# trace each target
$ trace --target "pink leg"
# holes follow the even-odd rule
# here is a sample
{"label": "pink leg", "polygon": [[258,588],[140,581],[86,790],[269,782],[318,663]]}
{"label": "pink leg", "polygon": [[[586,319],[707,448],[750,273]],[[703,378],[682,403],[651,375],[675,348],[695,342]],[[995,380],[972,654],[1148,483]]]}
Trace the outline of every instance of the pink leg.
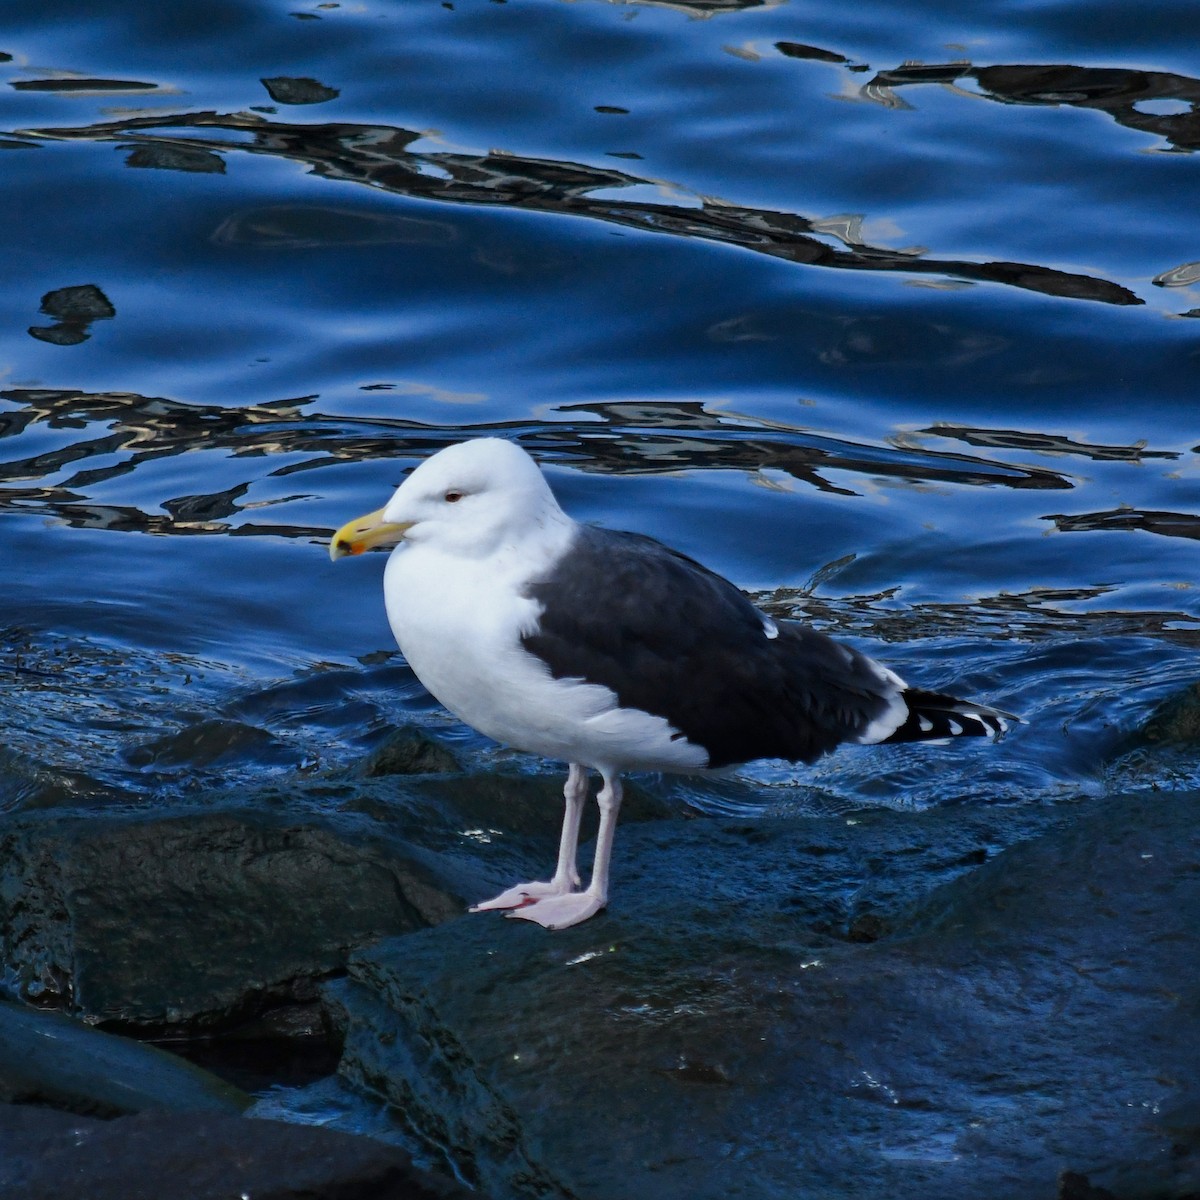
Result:
{"label": "pink leg", "polygon": [[535,922],[548,929],[561,929],[580,923],[605,907],[608,896],[608,876],[616,824],[623,794],[618,773],[602,767],[603,786],[597,798],[600,811],[600,821],[591,881],[585,891],[541,897],[532,903],[512,908],[508,916]]}
{"label": "pink leg", "polygon": [[583,765],[572,763],[569,768],[568,778],[564,790],[565,809],[556,870],[552,879],[515,885],[493,898],[470,907],[469,912],[519,908],[544,898],[568,894],[581,883],[576,866],[577,849],[581,816],[588,791],[587,769]]}

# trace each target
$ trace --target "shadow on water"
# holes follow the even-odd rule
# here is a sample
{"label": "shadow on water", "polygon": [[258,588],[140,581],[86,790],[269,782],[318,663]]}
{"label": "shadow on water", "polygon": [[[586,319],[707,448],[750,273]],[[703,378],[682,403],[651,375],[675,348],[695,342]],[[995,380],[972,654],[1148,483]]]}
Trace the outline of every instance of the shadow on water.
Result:
{"label": "shadow on water", "polygon": [[[413,148],[424,139],[420,132],[383,125],[281,123],[256,114],[203,112],[133,117],[77,128],[44,128],[21,133],[34,139],[115,141],[129,149],[129,166],[207,172],[218,170],[219,156],[238,152],[269,155],[308,164],[316,175],[439,203],[506,206],[527,211],[581,217],[645,231],[722,243],[798,264],[848,270],[894,272],[1007,285],[1047,295],[1125,305],[1145,303],[1130,290],[1110,280],[1019,262],[977,262],[927,257],[921,249],[889,249],[864,242],[862,216],[817,220],[793,213],[746,207],[711,197],[689,197],[686,204],[660,203],[598,195],[627,189],[664,188],[662,182],[621,171],[573,162],[497,153],[471,154]],[[286,210],[277,205],[268,215],[253,212],[229,219],[213,236],[228,243],[303,240],[303,232],[288,231]]]}

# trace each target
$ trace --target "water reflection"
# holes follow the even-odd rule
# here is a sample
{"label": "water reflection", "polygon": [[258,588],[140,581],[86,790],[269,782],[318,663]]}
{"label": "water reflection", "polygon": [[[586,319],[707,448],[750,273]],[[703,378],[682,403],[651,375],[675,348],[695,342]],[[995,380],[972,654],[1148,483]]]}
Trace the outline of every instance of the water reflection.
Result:
{"label": "water reflection", "polygon": [[1188,287],[1200,281],[1200,262],[1191,261],[1186,263],[1180,264],[1157,275],[1152,281],[1157,286],[1164,287]]}
{"label": "water reflection", "polygon": [[1192,151],[1200,146],[1200,80],[1175,73],[1126,68],[1102,68],[1070,65],[1006,64],[976,67],[966,61],[946,64],[909,64],[877,72],[861,89],[866,98],[898,108],[906,104],[895,92],[900,88],[932,83],[959,86],[968,81],[978,89],[972,93],[1005,104],[1079,107],[1102,111],[1125,127],[1159,136],[1179,151]]}
{"label": "water reflection", "polygon": [[1003,641],[1036,642],[1072,638],[1154,637],[1183,647],[1200,647],[1200,616],[1177,610],[1099,608],[1097,601],[1118,589],[1106,585],[1063,588],[1037,587],[1018,592],[986,595],[959,602],[918,602],[888,607],[900,587],[873,593],[830,597],[817,594],[820,572],[806,589],[782,588],[757,594],[754,600],[774,617],[799,619],[842,634],[850,633],[880,642],[914,644],[940,638],[993,642]]}
{"label": "water reflection", "polygon": [[222,223],[211,236],[211,242],[222,245],[252,245],[291,249],[315,248],[319,246],[416,245],[447,245],[459,239],[459,232],[452,223],[434,221],[393,214],[364,213],[334,207],[296,204],[259,207],[232,216]]}
{"label": "water reflection", "polygon": [[1044,468],[1011,464],[963,454],[926,450],[903,445],[898,438],[889,447],[829,436],[772,422],[710,411],[700,402],[589,403],[561,406],[560,413],[585,413],[605,423],[601,434],[594,419],[578,425],[548,425],[529,439],[533,446],[555,450],[585,470],[613,471],[624,474],[696,468],[753,471],[780,471],[823,492],[854,496],[855,490],[831,482],[829,472],[966,485],[1000,485],[1014,488],[1067,489],[1074,486],[1068,477]]}
{"label": "water reflection", "polygon": [[[1144,303],[1132,291],[1107,279],[1018,262],[928,258],[923,251],[875,246],[861,240],[862,219],[832,225],[794,213],[747,207],[705,196],[687,204],[610,196],[613,191],[639,195],[661,184],[614,168],[495,152],[475,154],[413,148],[423,139],[419,132],[394,127],[336,123],[304,125],[275,122],[253,113],[221,114],[209,112],[133,117],[77,128],[46,128],[24,131],[25,136],[53,139],[115,141],[132,144],[131,165],[151,165],[171,169],[213,171],[209,156],[242,152],[265,154],[305,163],[319,176],[443,203],[503,205],[530,211],[565,214],[652,232],[719,242],[798,264],[848,270],[887,271],[1002,284],[1048,295],[1123,305]],[[228,240],[231,231],[223,226],[219,236]]]}
{"label": "water reflection", "polygon": [[1168,537],[1200,539],[1200,516],[1185,513],[1121,508],[1107,511],[1077,514],[1048,514],[1044,519],[1053,521],[1057,529],[1063,532],[1084,531],[1142,531]]}
{"label": "water reflection", "polygon": [[91,322],[113,318],[117,311],[100,287],[90,284],[60,288],[47,293],[42,297],[40,312],[56,319],[54,326],[35,326],[28,329],[29,334],[39,340],[62,346],[79,344],[89,338]]}
{"label": "water reflection", "polygon": [[329,102],[340,95],[339,89],[330,87],[310,77],[279,77],[261,78],[261,82],[273,101],[280,104],[301,105]]}
{"label": "water reflection", "polygon": [[974,428],[951,423],[938,423],[919,432],[944,438],[963,441],[970,445],[995,449],[1010,449],[1057,455],[1075,455],[1098,461],[1140,463],[1147,459],[1174,460],[1180,458],[1179,452],[1148,449],[1144,439],[1131,446],[1088,444],[1060,435],[1029,431]]}
{"label": "water reflection", "polygon": [[67,72],[59,72],[53,77],[10,81],[9,86],[18,91],[82,94],[133,94],[160,91],[159,85],[153,83],[105,78],[80,77]]}
{"label": "water reflection", "polygon": [[735,13],[739,11],[757,8],[774,8],[784,0],[617,0],[618,3],[628,3],[632,5],[672,9],[694,17],[706,18],[724,13]]}
{"label": "water reflection", "polygon": [[788,57],[838,64],[847,64],[851,61],[839,53],[802,43],[791,41],[777,41],[774,46],[783,54]]}
{"label": "water reflection", "polygon": [[[216,407],[130,393],[88,393],[74,390],[10,389],[0,392],[0,442],[19,454],[0,463],[0,510],[44,512],[75,526],[165,534],[235,533],[307,538],[324,536],[328,530],[304,525],[246,521],[246,510],[263,506],[246,500],[250,482],[241,479],[215,492],[162,498],[151,513],[132,506],[97,503],[88,492],[145,464],[194,451],[223,452],[230,458],[285,456],[287,460],[265,474],[280,479],[341,462],[426,456],[464,436],[460,421],[434,424],[399,417],[337,416],[312,409],[316,396],[240,407]],[[508,420],[475,424],[470,432],[514,437],[543,460],[570,462],[576,469],[601,473],[637,474],[690,469],[780,472],[825,493],[854,495],[854,476],[1020,489],[1061,490],[1075,486],[1068,475],[1047,468],[910,445],[901,437],[886,445],[835,437],[798,427],[707,408],[702,402],[587,403],[561,406],[551,421]],[[24,438],[43,446],[43,430],[64,433],[54,446],[20,456]],[[276,505],[303,497],[287,496],[270,501]]]}

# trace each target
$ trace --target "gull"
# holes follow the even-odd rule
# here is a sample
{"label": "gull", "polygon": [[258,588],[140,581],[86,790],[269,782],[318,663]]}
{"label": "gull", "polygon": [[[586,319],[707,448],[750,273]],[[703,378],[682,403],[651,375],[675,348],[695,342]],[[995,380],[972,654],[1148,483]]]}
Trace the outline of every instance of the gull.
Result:
{"label": "gull", "polygon": [[[391,629],[406,661],[427,690],[458,719],[499,743],[568,764],[564,816],[555,871],[548,880],[519,883],[470,911],[498,910],[554,930],[588,920],[608,904],[610,862],[625,772],[717,773],[764,757],[810,764],[839,745],[938,741],[965,736],[1001,737],[1013,718],[993,707],[910,686],[885,665],[797,621],[772,619],[731,583],[689,557],[647,536],[577,523],[561,509],[537,463],[514,442],[482,437],[441,449],[414,469],[383,508],[343,525],[329,543],[333,560],[380,546],[393,546],[384,575],[384,600]],[[591,878],[584,889],[576,866],[581,815],[589,792],[589,769],[600,773],[599,823]]]}

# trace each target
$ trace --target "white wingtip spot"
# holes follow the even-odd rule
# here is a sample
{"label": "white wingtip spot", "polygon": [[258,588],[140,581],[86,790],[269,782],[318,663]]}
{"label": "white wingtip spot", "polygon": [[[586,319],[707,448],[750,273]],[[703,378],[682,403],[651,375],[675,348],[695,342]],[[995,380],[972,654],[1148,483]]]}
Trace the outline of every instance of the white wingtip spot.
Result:
{"label": "white wingtip spot", "polygon": [[921,732],[930,732],[933,728],[933,722],[926,717],[922,716],[918,716],[918,722],[919,728]]}
{"label": "white wingtip spot", "polygon": [[777,638],[779,634],[778,626],[774,620],[765,614],[760,613],[760,618],[765,635],[769,640],[773,640]]}

